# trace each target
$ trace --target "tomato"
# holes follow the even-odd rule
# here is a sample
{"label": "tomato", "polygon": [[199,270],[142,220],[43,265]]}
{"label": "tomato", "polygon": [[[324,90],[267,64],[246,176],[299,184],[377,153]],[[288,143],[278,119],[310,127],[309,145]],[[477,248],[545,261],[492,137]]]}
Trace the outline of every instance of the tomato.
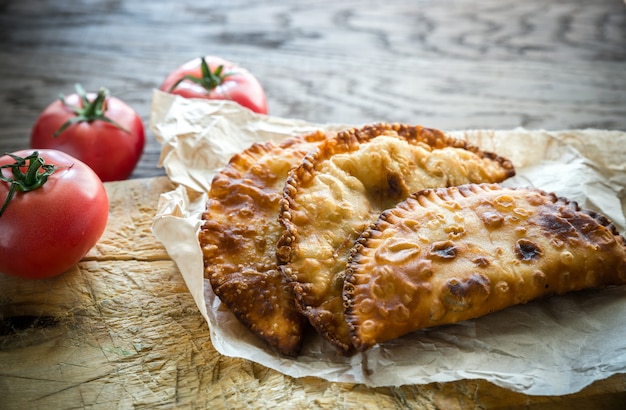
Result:
{"label": "tomato", "polygon": [[43,279],[63,273],[76,264],[96,243],[104,232],[108,217],[108,199],[102,182],[92,169],[82,162],[59,150],[38,150],[24,150],[0,157],[0,272],[11,275],[32,279]]}
{"label": "tomato", "polygon": [[227,60],[214,56],[204,56],[190,61],[177,68],[168,75],[160,87],[160,90],[188,98],[199,98],[221,100],[231,100],[255,112],[263,114],[268,114],[266,96],[264,90],[258,80],[248,71]]}
{"label": "tomato", "polygon": [[86,94],[80,85],[76,85],[77,92],[51,103],[40,114],[32,128],[30,146],[36,149],[56,149],[67,153],[90,166],[103,181],[123,180],[129,177],[139,161],[145,145],[145,134],[142,120],[134,110],[120,99],[108,95],[108,91],[103,88],[96,94]]}

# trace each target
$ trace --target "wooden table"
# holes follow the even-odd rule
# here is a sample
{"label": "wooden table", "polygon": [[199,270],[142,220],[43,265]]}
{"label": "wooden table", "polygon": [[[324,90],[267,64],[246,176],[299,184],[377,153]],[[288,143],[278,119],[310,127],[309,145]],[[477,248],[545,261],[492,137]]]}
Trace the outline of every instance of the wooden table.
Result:
{"label": "wooden table", "polygon": [[[91,0],[61,1],[45,0],[4,0],[0,12],[0,152],[27,148],[31,126],[41,110],[61,93],[72,94],[76,81],[92,92],[103,86],[135,108],[147,125],[152,89],[159,86],[169,71],[188,60],[208,53],[222,56],[249,68],[259,79],[267,91],[270,114],[315,122],[358,123],[380,121],[417,123],[443,129],[491,128],[508,129],[520,126],[532,129],[602,128],[626,130],[626,5],[620,0],[528,0],[523,2],[512,0],[386,0],[321,0],[306,5],[297,0],[168,1],[164,0],[115,2]],[[161,148],[149,131],[148,145],[133,178],[164,175],[156,165]]]}
{"label": "wooden table", "polygon": [[576,394],[557,397],[525,396],[480,380],[427,385],[369,389],[361,385],[332,383],[315,378],[295,379],[251,362],[222,356],[212,347],[209,331],[174,263],[149,231],[160,193],[172,190],[172,183],[165,177],[106,183],[111,202],[111,222],[99,243],[76,268],[58,277],[44,281],[27,281],[0,275],[0,393],[3,408],[17,409],[94,408],[281,408],[432,408],[436,409],[509,407],[558,408],[616,408],[626,400],[626,373],[596,383]]}
{"label": "wooden table", "polygon": [[[490,128],[508,129],[520,126],[532,129],[601,128],[626,130],[626,5],[618,0],[531,0],[524,2],[497,0],[385,1],[322,0],[306,5],[296,0],[204,2],[154,0],[149,2],[54,1],[8,0],[0,8],[0,152],[27,148],[30,128],[38,113],[61,93],[72,93],[75,81],[92,91],[102,85],[134,107],[148,124],[151,94],[169,71],[185,61],[204,54],[218,54],[248,67],[264,84],[271,114],[317,122],[365,123],[375,121],[397,121],[422,124],[443,129]],[[130,181],[106,183],[111,202],[110,224],[100,242],[75,269],[49,281],[31,282],[0,275],[0,408],[234,408],[238,407],[347,408],[525,408],[617,408],[626,401],[626,375],[621,374],[599,382],[574,395],[558,397],[526,396],[480,381],[370,389],[360,385],[330,383],[312,378],[294,379],[250,362],[221,356],[212,348],[209,332],[172,260],[149,231],[159,195],[173,187],[157,164],[160,147],[148,129],[148,143],[141,161]]]}

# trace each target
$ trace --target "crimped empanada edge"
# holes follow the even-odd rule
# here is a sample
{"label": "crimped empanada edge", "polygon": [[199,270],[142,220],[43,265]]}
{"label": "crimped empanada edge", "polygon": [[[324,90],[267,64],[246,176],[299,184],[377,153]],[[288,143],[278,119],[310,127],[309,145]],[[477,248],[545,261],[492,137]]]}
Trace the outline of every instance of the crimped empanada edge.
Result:
{"label": "crimped empanada edge", "polygon": [[505,187],[497,183],[476,183],[444,188],[429,188],[415,192],[393,208],[388,209],[382,212],[377,220],[369,225],[358,238],[350,252],[345,272],[343,299],[345,313],[344,317],[350,330],[352,342],[356,350],[362,352],[368,350],[372,345],[363,343],[357,335],[357,326],[352,313],[354,309],[355,271],[359,256],[367,245],[368,241],[376,236],[376,232],[382,232],[385,228],[384,226],[391,223],[389,220],[399,208],[404,208],[408,202],[419,202],[419,198],[433,193],[442,201],[454,199],[450,193],[455,190],[463,196],[478,195],[486,190],[499,190],[504,189],[509,190],[533,192],[546,199],[554,205],[569,208],[574,212],[587,215],[599,225],[607,229],[613,236],[619,245],[626,248],[626,240],[611,220],[603,214],[593,210],[580,207],[578,202],[535,187],[520,186],[514,187]]}
{"label": "crimped empanada edge", "polygon": [[[410,143],[423,142],[435,149],[450,147],[462,149],[472,152],[481,158],[485,158],[496,162],[504,171],[504,180],[515,175],[515,168],[510,160],[492,152],[484,151],[477,146],[467,141],[450,136],[439,130],[418,125],[411,125],[399,123],[374,123],[359,127],[353,127],[341,131],[304,157],[300,165],[294,168],[290,173],[285,184],[279,217],[280,222],[285,230],[278,243],[277,261],[279,265],[285,265],[291,261],[293,249],[291,248],[292,244],[298,240],[298,230],[291,220],[291,212],[298,190],[298,186],[308,181],[315,173],[315,165],[335,154],[355,151],[361,145],[388,132],[393,131]],[[286,274],[292,276],[287,269]]]}
{"label": "crimped empanada edge", "polygon": [[[209,208],[211,201],[220,202],[229,192],[228,187],[231,181],[241,178],[265,156],[277,150],[284,151],[302,144],[321,142],[335,135],[335,133],[326,133],[321,130],[316,130],[309,133],[290,137],[279,143],[268,141],[254,143],[244,150],[233,155],[225,167],[213,177],[205,208],[201,216],[202,222],[198,236],[200,244],[212,244],[220,246],[219,242],[205,240],[211,236],[205,225],[207,219],[212,217]],[[290,356],[295,356],[299,353],[302,343],[302,334],[292,343],[285,343],[273,336],[264,334],[256,324],[246,316],[246,311],[241,309],[229,300],[222,300],[235,316],[252,332],[283,354]],[[209,279],[211,286],[219,297],[222,292],[217,289],[223,280],[218,280],[215,276],[217,272],[217,267],[203,255],[204,278]],[[301,326],[304,331],[306,318],[301,316],[294,303],[293,312],[284,311],[290,318],[290,323]],[[223,183],[223,187],[218,186]]]}

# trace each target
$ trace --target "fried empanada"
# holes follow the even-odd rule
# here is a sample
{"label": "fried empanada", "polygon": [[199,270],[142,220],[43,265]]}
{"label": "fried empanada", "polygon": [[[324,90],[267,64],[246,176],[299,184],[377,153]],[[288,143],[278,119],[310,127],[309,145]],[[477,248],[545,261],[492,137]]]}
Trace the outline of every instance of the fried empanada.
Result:
{"label": "fried empanada", "polygon": [[453,323],[474,318],[512,306],[550,295],[585,289],[626,284],[626,243],[608,219],[592,211],[580,209],[576,203],[533,188],[506,188],[496,184],[483,184],[440,189],[425,190],[414,194],[396,207],[385,211],[362,235],[353,249],[344,284],[346,319],[350,326],[353,343],[357,350],[363,351],[376,344],[422,328]]}
{"label": "fried empanada", "polygon": [[452,138],[439,131],[421,127],[396,124],[375,124],[359,129],[351,129],[341,132],[305,157],[301,165],[293,170],[286,183],[280,218],[286,230],[279,240],[277,256],[283,272],[292,281],[298,306],[320,334],[344,354],[350,354],[353,350],[343,312],[342,293],[345,267],[350,250],[362,231],[377,218],[380,212],[395,205],[415,191],[429,187],[439,187],[464,184],[471,182],[499,182],[515,174],[511,162],[492,153],[484,152],[467,142]]}
{"label": "fried empanada", "polygon": [[204,257],[205,277],[209,279],[215,293],[241,322],[283,354],[295,355],[299,352],[306,320],[296,309],[293,293],[285,278],[276,266],[276,244],[282,229],[277,219],[285,180],[290,169],[299,164],[305,154],[325,140],[327,136],[322,131],[300,137],[293,137],[278,145],[272,142],[254,144],[248,149],[234,156],[226,167],[213,179],[199,237]]}

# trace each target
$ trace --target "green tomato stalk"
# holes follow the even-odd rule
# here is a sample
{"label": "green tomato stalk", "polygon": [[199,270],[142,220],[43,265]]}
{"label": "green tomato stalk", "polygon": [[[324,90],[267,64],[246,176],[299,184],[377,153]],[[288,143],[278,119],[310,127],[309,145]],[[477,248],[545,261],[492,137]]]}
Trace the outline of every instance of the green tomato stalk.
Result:
{"label": "green tomato stalk", "polygon": [[61,94],[59,98],[63,104],[72,110],[76,115],[65,122],[53,135],[55,138],[73,124],[83,122],[92,122],[98,120],[105,121],[126,132],[131,132],[119,124],[105,115],[106,111],[106,100],[109,95],[109,91],[105,88],[101,87],[93,101],[89,101],[87,94],[83,87],[79,84],[75,84],[76,91],[81,100],[81,106],[73,106],[66,103],[65,96]]}
{"label": "green tomato stalk", "polygon": [[204,57],[201,57],[201,77],[198,77],[188,74],[182,77],[172,85],[169,91],[173,91],[179,84],[185,80],[191,81],[201,86],[209,92],[213,91],[217,87],[221,85],[226,79],[226,78],[237,73],[228,71],[223,74],[224,66],[220,65],[212,72]]}
{"label": "green tomato stalk", "polygon": [[[0,180],[10,184],[9,192],[5,201],[0,211],[0,218],[4,212],[17,191],[22,192],[28,192],[39,188],[47,182],[49,176],[62,167],[58,167],[52,164],[46,164],[44,158],[40,156],[38,151],[36,151],[24,158],[8,153],[5,154],[15,159],[15,163],[0,166]],[[1,170],[6,168],[11,169],[13,177],[6,177],[2,174]],[[26,167],[26,172],[21,170]]]}

